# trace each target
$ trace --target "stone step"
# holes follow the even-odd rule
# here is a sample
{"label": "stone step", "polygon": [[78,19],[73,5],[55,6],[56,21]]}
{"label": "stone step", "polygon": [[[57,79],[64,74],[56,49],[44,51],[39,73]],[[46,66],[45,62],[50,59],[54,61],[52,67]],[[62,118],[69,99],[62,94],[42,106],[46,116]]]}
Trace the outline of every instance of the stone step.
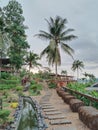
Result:
{"label": "stone step", "polygon": [[59,120],[51,120],[50,123],[51,125],[55,125],[66,124],[71,124],[71,121],[65,119],[61,119]]}
{"label": "stone step", "polygon": [[70,126],[65,127],[67,126],[60,126],[59,128],[59,126],[55,128],[50,129],[53,130],[77,130],[74,126],[70,127]]}
{"label": "stone step", "polygon": [[40,105],[51,105],[51,103],[40,103]]}
{"label": "stone step", "polygon": [[42,107],[42,109],[53,109],[55,107],[51,106],[45,106],[47,107]]}
{"label": "stone step", "polygon": [[44,109],[44,112],[49,112],[58,111],[60,110],[53,108],[55,109]]}
{"label": "stone step", "polygon": [[66,118],[66,116],[60,115],[54,115],[52,116],[48,116],[48,119],[51,120],[58,119],[62,119]]}
{"label": "stone step", "polygon": [[59,111],[56,111],[52,112],[45,112],[46,115],[52,115],[63,114]]}
{"label": "stone step", "polygon": [[45,107],[53,106],[50,104],[43,104],[40,106]]}

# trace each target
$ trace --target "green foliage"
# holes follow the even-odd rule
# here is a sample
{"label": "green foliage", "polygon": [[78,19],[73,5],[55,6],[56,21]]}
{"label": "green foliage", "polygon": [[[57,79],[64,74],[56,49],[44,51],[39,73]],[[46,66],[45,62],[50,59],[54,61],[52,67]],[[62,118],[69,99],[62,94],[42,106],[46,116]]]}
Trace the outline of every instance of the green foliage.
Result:
{"label": "green foliage", "polygon": [[7,122],[8,118],[9,114],[10,116],[10,111],[8,110],[0,110],[0,115],[1,123],[3,123]]}
{"label": "green foliage", "polygon": [[12,84],[15,85],[20,83],[20,80],[8,80],[2,79],[0,82],[3,84],[10,84],[8,85]]}
{"label": "green foliage", "polygon": [[23,68],[20,72],[20,77],[23,78],[26,74],[27,76],[27,71],[24,69]]}
{"label": "green foliage", "polygon": [[32,96],[39,95],[40,94],[40,90],[42,90],[42,85],[37,83],[33,81],[32,82],[32,83],[29,89],[29,91]]}
{"label": "green foliage", "polygon": [[70,89],[83,93],[86,93],[85,87],[86,89],[87,84],[77,83],[71,83],[67,85]]}
{"label": "green foliage", "polygon": [[[90,97],[98,98],[98,92],[94,91],[89,91],[84,89],[92,84],[90,83],[92,82],[90,82],[85,84],[79,83],[71,83],[66,86],[73,90],[84,94],[87,95],[92,96]],[[87,98],[78,94],[75,94],[71,93],[79,99],[81,100],[86,104],[84,105],[89,105],[91,102],[92,106],[93,106],[97,108],[98,108],[98,103],[94,101],[93,102],[89,101],[91,100]]]}
{"label": "green foliage", "polygon": [[20,69],[22,64],[23,64],[24,60],[24,58],[23,58],[26,52],[26,50],[29,46],[26,40],[26,37],[25,30],[27,27],[23,25],[24,20],[22,7],[18,2],[14,0],[10,0],[7,6],[3,8],[4,13],[5,21],[7,28],[6,30],[9,38],[10,38],[10,42],[9,53],[8,52],[10,59],[11,63],[14,67],[16,70]]}
{"label": "green foliage", "polygon": [[1,78],[4,79],[9,79],[11,77],[10,73],[5,72],[1,72]]}
{"label": "green foliage", "polygon": [[9,89],[14,89],[16,86],[17,85],[21,82],[20,81],[19,79],[15,80],[14,78],[14,80],[6,79],[1,79],[0,82],[0,90]]}
{"label": "green foliage", "polygon": [[[8,96],[7,101],[8,103],[13,102],[18,102],[18,96],[12,94]],[[19,94],[19,91],[18,92]]]}
{"label": "green foliage", "polygon": [[51,82],[47,85],[49,85],[49,88],[56,88],[57,87],[56,83],[52,82]]}
{"label": "green foliage", "polygon": [[18,96],[24,96],[26,95],[22,92],[24,91],[19,90],[21,91],[18,91]]}
{"label": "green foliage", "polygon": [[66,29],[67,18],[66,20],[64,17],[64,19],[59,16],[54,17],[56,18],[49,17],[51,18],[48,21],[46,18],[47,25],[48,23],[48,31],[50,32],[48,32],[41,30],[40,29],[39,34],[34,35],[44,40],[49,40],[49,44],[41,53],[41,57],[45,55],[46,55],[47,60],[48,64],[53,66],[54,64],[56,68],[56,76],[57,74],[57,65],[61,65],[61,60],[60,51],[59,47],[61,46],[61,49],[70,56],[72,57],[72,55],[74,52],[74,50],[68,45],[63,42],[66,41],[64,42],[69,41],[75,38],[76,38],[76,36],[71,34],[68,34],[72,31],[75,31],[72,29]]}
{"label": "green foliage", "polygon": [[32,80],[31,83],[31,85],[37,84],[38,83],[34,80]]}
{"label": "green foliage", "polygon": [[37,90],[42,90],[42,85],[40,84],[34,84],[30,86],[30,89]]}
{"label": "green foliage", "polygon": [[23,90],[23,86],[18,86],[14,89],[16,89],[16,91],[22,91]]}
{"label": "green foliage", "polygon": [[27,62],[29,66],[29,70],[32,66],[32,65],[36,67],[39,66],[40,66],[42,65],[38,63],[39,58],[40,59],[38,55],[39,54],[34,53],[30,51],[27,56],[26,58],[26,62]]}
{"label": "green foliage", "polygon": [[4,95],[6,99],[9,95],[9,94],[7,90],[4,90],[2,93],[3,97]]}
{"label": "green foliage", "polygon": [[15,88],[15,85],[13,84],[0,84],[0,90],[10,89]]}

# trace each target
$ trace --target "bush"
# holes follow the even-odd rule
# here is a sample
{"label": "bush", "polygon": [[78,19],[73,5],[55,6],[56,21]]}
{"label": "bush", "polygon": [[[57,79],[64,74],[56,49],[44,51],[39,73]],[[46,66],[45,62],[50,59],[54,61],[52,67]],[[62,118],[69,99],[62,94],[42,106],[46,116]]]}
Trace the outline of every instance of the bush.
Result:
{"label": "bush", "polygon": [[32,80],[31,83],[31,85],[37,84],[38,83],[34,80]]}
{"label": "bush", "polygon": [[8,96],[9,95],[7,90],[3,90],[2,93],[2,94],[6,99]]}
{"label": "bush", "polygon": [[8,110],[0,110],[0,115],[1,123],[6,123],[8,119],[9,114],[10,116],[10,111]]}
{"label": "bush", "polygon": [[47,85],[49,85],[49,88],[56,88],[57,87],[56,83],[51,82]]}
{"label": "bush", "polygon": [[9,89],[15,88],[15,85],[11,84],[0,84],[0,90]]}
{"label": "bush", "polygon": [[23,86],[17,86],[16,89],[16,91],[22,91],[23,90]]}
{"label": "bush", "polygon": [[11,74],[6,72],[1,72],[1,78],[4,79],[9,79],[11,76]]}
{"label": "bush", "polygon": [[38,90],[42,90],[42,85],[40,84],[34,84],[30,86],[30,89],[36,90],[34,89]]}
{"label": "bush", "polygon": [[0,82],[3,84],[14,84],[15,85],[20,83],[20,80],[10,80],[2,79]]}

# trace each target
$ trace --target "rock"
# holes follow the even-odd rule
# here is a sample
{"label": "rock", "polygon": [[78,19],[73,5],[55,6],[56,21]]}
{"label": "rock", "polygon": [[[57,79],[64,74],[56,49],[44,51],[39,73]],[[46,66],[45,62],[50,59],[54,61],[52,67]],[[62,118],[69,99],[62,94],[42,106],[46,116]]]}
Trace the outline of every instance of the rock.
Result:
{"label": "rock", "polygon": [[93,106],[84,106],[80,107],[78,111],[79,113],[79,119],[85,124],[92,130],[98,130],[98,110],[97,109],[92,107]]}
{"label": "rock", "polygon": [[70,103],[70,107],[73,112],[78,112],[78,110],[80,107],[85,105],[84,102],[80,101],[82,100],[76,99],[71,99],[69,105]]}

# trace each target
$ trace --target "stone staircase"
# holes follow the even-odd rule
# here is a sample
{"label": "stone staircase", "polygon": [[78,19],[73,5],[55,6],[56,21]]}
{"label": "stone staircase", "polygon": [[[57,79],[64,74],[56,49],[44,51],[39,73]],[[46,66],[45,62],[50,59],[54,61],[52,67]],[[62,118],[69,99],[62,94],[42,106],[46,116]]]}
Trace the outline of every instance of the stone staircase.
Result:
{"label": "stone staircase", "polygon": [[[66,115],[51,103],[50,98],[52,97],[52,93],[48,91],[47,93],[46,91],[46,95],[42,97],[41,101],[40,99],[40,104],[43,110],[43,113],[47,123],[48,127],[47,129],[50,130],[76,130],[76,128],[70,127],[70,125],[72,122],[69,120],[68,120]],[[69,126],[65,127],[67,126],[63,126],[67,124],[68,125],[69,123]]]}

